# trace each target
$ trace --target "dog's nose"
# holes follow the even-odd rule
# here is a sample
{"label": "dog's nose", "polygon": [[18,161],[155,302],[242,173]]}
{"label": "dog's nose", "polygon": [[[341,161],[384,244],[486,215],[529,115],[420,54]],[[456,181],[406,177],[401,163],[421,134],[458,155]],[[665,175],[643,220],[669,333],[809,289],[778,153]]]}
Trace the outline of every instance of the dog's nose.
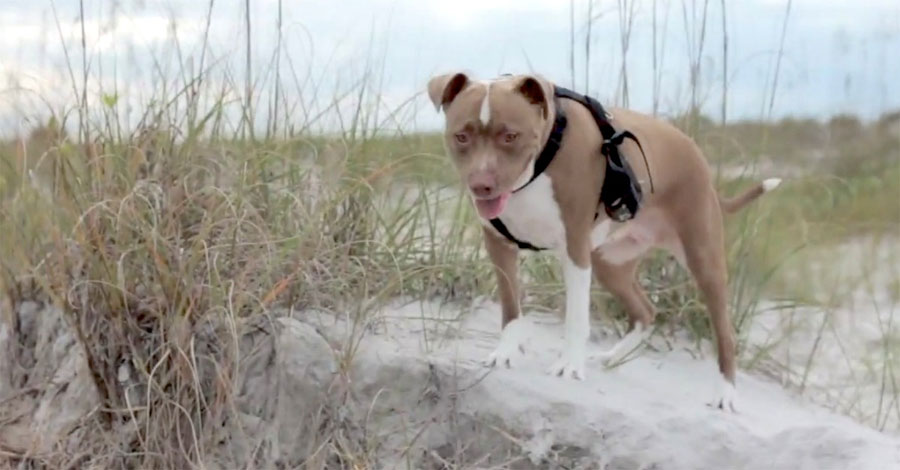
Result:
{"label": "dog's nose", "polygon": [[470,189],[473,194],[477,197],[484,198],[489,197],[493,194],[494,186],[487,183],[475,183],[470,185]]}
{"label": "dog's nose", "polygon": [[494,173],[490,171],[478,171],[470,174],[468,178],[468,186],[473,195],[479,198],[485,198],[492,197],[497,188],[496,177]]}

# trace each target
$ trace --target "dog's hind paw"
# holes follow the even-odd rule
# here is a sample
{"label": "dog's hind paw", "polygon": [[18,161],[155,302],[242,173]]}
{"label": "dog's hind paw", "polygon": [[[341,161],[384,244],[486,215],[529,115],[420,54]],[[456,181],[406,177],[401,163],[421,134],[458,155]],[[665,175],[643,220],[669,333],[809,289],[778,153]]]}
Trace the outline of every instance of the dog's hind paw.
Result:
{"label": "dog's hind paw", "polygon": [[633,352],[640,348],[644,340],[650,336],[650,330],[645,328],[639,323],[610,349],[591,356],[591,359],[598,359],[602,362],[604,366],[612,366],[616,365]]}

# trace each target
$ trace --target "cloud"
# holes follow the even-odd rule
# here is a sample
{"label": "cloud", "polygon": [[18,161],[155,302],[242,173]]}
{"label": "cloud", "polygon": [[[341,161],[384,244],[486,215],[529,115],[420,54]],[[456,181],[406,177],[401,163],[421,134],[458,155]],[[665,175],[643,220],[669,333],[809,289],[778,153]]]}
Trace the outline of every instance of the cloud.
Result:
{"label": "cloud", "polygon": [[[557,0],[341,0],[307,0],[303,2],[283,1],[283,92],[293,99],[317,86],[319,100],[328,101],[367,73],[390,90],[390,103],[420,92],[431,74],[464,68],[485,79],[502,72],[538,72],[567,86],[572,85],[569,33],[569,2]],[[779,77],[775,114],[821,115],[851,109],[868,117],[900,105],[900,96],[884,91],[900,69],[900,15],[900,1],[794,0]],[[177,88],[182,65],[198,66],[206,21],[206,3],[183,0],[126,4],[86,0],[85,28],[91,81],[96,88],[116,80],[136,96],[152,95],[139,87],[159,87],[162,80]],[[19,0],[7,0],[0,14],[0,85],[12,74],[21,75],[17,82],[41,93],[71,99],[63,43],[73,64],[81,64],[81,25],[73,2],[57,2],[62,41],[47,3]],[[771,92],[775,60],[786,1],[754,0],[729,3],[729,118],[758,117],[762,103]],[[590,69],[585,71],[585,2],[576,2],[575,86],[611,103],[620,95],[621,50],[616,2],[603,2],[605,15],[592,25]],[[204,64],[214,65],[212,81],[243,84],[246,46],[243,2],[216,2]],[[671,112],[681,111],[687,102],[688,64],[683,14],[680,0],[658,0],[658,6],[669,5],[667,34],[658,38],[665,46],[659,101]],[[652,29],[649,0],[638,2],[627,63],[631,106],[647,112],[652,104]],[[270,91],[272,66],[277,37],[278,0],[251,1],[251,72],[261,95]],[[720,3],[711,1],[703,57],[702,94],[711,113],[717,112],[722,81]],[[424,127],[439,120],[423,110],[414,117]],[[11,90],[0,95],[0,107],[9,106]]]}

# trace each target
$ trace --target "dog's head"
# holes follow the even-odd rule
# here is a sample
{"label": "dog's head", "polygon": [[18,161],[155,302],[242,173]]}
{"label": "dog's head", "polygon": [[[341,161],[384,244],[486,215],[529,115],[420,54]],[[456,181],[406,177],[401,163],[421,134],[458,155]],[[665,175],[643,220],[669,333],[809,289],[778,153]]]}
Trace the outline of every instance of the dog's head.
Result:
{"label": "dog's head", "polygon": [[552,84],[537,76],[507,76],[491,81],[474,81],[462,72],[433,77],[428,84],[428,93],[436,108],[444,111],[446,124],[444,135],[445,145],[464,183],[468,187],[480,216],[489,220],[501,214],[512,191],[527,183],[533,174],[534,161],[541,152],[551,128],[554,114]]}

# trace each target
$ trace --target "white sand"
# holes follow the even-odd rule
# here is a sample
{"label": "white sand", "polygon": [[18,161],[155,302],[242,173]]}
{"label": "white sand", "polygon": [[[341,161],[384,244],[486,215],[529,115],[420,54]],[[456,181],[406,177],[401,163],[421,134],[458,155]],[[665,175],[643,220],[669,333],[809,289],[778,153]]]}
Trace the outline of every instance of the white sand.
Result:
{"label": "white sand", "polygon": [[[584,382],[548,376],[545,370],[555,361],[562,345],[562,318],[544,314],[530,314],[530,337],[525,352],[513,369],[497,369],[488,374],[481,362],[492,352],[498,338],[500,316],[497,304],[485,303],[470,314],[432,303],[408,303],[386,312],[365,338],[356,357],[360,382],[372,382],[389,394],[407,394],[412,407],[421,389],[412,390],[403,378],[385,381],[381,372],[385,368],[413,371],[433,365],[437,374],[458,378],[454,386],[466,389],[454,395],[460,413],[501,422],[509,439],[537,464],[552,454],[551,448],[570,447],[583,449],[577,468],[708,469],[900,469],[900,441],[800,399],[770,380],[739,372],[737,414],[706,407],[721,384],[713,356],[693,359],[686,345],[675,344],[663,353],[645,349],[637,358],[611,370],[596,361],[589,362]],[[588,349],[594,353],[610,348],[616,339],[596,332]],[[651,338],[651,344],[662,342],[660,338]],[[593,320],[595,332],[600,321]]]}

